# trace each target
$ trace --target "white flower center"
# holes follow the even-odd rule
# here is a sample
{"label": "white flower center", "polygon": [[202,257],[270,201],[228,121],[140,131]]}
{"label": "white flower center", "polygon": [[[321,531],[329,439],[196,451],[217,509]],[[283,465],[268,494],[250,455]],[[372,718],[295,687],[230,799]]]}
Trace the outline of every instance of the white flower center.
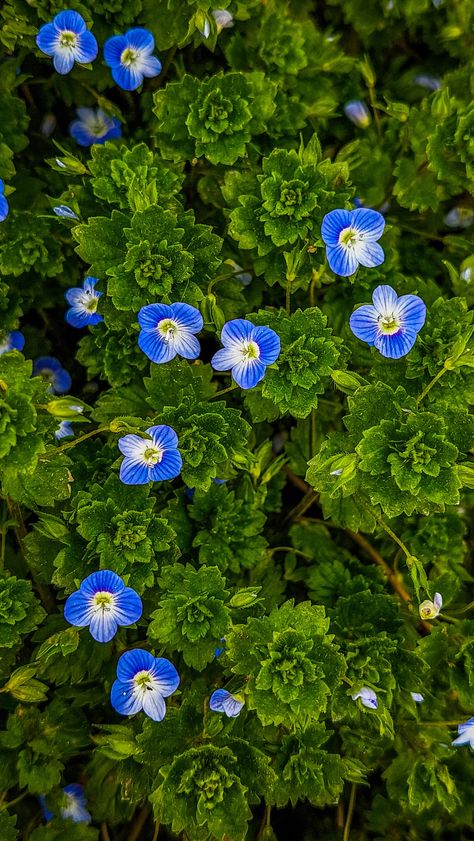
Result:
{"label": "white flower center", "polygon": [[386,335],[392,335],[398,332],[400,328],[400,323],[396,317],[392,312],[391,314],[379,315],[377,320],[379,326],[379,330]]}
{"label": "white flower center", "polygon": [[100,591],[95,593],[92,600],[92,605],[94,609],[95,613],[101,612],[108,612],[112,610],[114,606],[114,597],[110,592],[106,591]]}
{"label": "white flower center", "polygon": [[171,319],[166,318],[159,321],[157,328],[163,338],[165,342],[171,342],[175,339],[179,329],[177,323]]}
{"label": "white flower center", "polygon": [[339,243],[347,248],[351,249],[355,247],[363,238],[363,236],[352,228],[349,227],[342,230],[339,236]]}
{"label": "white flower center", "polygon": [[143,458],[145,462],[149,467],[154,466],[161,461],[163,456],[163,452],[161,449],[151,446],[147,445],[143,453]]}
{"label": "white flower center", "polygon": [[77,37],[75,33],[67,30],[63,30],[60,34],[58,38],[58,43],[59,47],[65,50],[75,50],[77,45]]}
{"label": "white flower center", "polygon": [[80,305],[86,310],[90,313],[95,313],[97,309],[98,303],[98,297],[92,293],[84,291],[81,296],[79,300]]}
{"label": "white flower center", "polygon": [[260,355],[260,349],[258,345],[255,341],[246,341],[242,342],[241,349],[242,361],[249,361],[255,359],[259,359]]}
{"label": "white flower center", "polygon": [[135,675],[133,679],[134,684],[133,689],[135,695],[144,695],[148,691],[152,691],[154,687],[153,683],[153,679],[148,670],[142,670]]}
{"label": "white flower center", "polygon": [[97,117],[90,120],[86,123],[86,127],[89,133],[93,136],[99,138],[104,136],[108,131],[109,127],[103,119]]}
{"label": "white flower center", "polygon": [[126,47],[123,51],[120,57],[120,62],[124,67],[131,68],[137,63],[140,58],[140,52],[135,49],[130,47]]}

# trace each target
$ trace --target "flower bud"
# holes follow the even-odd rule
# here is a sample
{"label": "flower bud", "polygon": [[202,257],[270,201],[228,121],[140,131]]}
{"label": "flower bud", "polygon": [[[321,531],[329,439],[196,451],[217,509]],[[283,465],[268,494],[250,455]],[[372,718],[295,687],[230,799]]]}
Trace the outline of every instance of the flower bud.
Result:
{"label": "flower bud", "polygon": [[370,124],[372,119],[369,111],[365,103],[359,100],[352,100],[344,105],[344,112],[347,118],[360,128],[367,128]]}

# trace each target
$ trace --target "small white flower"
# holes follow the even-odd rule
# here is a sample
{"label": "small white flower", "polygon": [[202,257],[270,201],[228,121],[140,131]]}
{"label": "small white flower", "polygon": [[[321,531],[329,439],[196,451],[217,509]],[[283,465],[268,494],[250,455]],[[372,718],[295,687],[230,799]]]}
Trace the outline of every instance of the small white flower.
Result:
{"label": "small white flower", "polygon": [[423,601],[419,606],[419,613],[421,618],[425,620],[430,619],[436,618],[439,614],[441,610],[443,602],[441,594],[437,592],[434,597],[433,601],[429,600]]}
{"label": "small white flower", "polygon": [[222,9],[216,9],[212,11],[212,15],[216,23],[217,29],[219,33],[223,28],[231,28],[234,24],[233,15],[229,11]]}

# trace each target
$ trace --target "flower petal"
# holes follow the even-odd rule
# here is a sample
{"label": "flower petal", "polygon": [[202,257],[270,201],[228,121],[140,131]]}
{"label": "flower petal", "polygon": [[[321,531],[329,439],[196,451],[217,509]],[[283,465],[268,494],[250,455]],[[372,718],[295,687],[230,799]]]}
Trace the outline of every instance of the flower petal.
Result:
{"label": "flower petal", "polygon": [[89,625],[93,612],[89,598],[79,590],[71,594],[68,598],[64,606],[64,617],[66,621],[75,626],[82,627]]}
{"label": "flower petal", "polygon": [[166,713],[166,707],[162,694],[153,688],[145,692],[142,697],[142,708],[146,715],[155,721],[162,721]]}
{"label": "flower petal", "polygon": [[240,713],[244,705],[244,703],[233,696],[230,693],[228,698],[224,699],[223,704],[223,709],[225,714],[229,717],[237,717]]}
{"label": "flower petal", "polygon": [[173,318],[179,325],[181,327],[192,333],[198,333],[203,329],[204,323],[203,317],[198,309],[188,304],[178,302],[171,305],[170,308]]}
{"label": "flower petal", "polygon": [[270,328],[264,326],[254,327],[253,338],[259,346],[260,352],[259,360],[265,365],[269,365],[276,361],[280,353],[280,338],[276,332]]}
{"label": "flower petal", "polygon": [[381,355],[387,358],[398,359],[406,355],[411,349],[416,341],[417,335],[415,331],[408,330],[401,330],[397,333],[392,335],[382,334],[378,335],[374,341],[374,345]]}
{"label": "flower petal", "polygon": [[378,315],[377,311],[373,305],[364,305],[357,308],[352,314],[349,321],[350,328],[354,335],[361,340],[373,345],[378,332]]}
{"label": "flower petal", "polygon": [[113,610],[108,610],[100,609],[93,612],[90,623],[90,631],[91,635],[97,642],[106,643],[110,641],[115,635],[118,628],[118,624],[115,618]]}
{"label": "flower petal", "polygon": [[385,225],[385,220],[382,214],[375,210],[361,207],[356,209],[351,212],[351,227],[360,234],[364,234],[364,239],[368,239],[374,241],[379,239],[383,233]]}
{"label": "flower petal", "polygon": [[9,211],[9,205],[7,200],[4,195],[0,195],[0,222],[4,221],[8,215]]}
{"label": "flower petal", "polygon": [[211,366],[218,371],[230,371],[235,366],[241,362],[242,358],[242,354],[239,348],[234,345],[234,346],[222,348],[214,354],[211,360]]}
{"label": "flower petal", "polygon": [[354,274],[358,266],[358,261],[355,254],[355,249],[341,244],[336,246],[328,246],[326,250],[327,259],[330,267],[333,272],[338,275],[344,277]]}
{"label": "flower petal", "polygon": [[259,359],[249,359],[247,360],[242,360],[232,368],[232,376],[236,383],[243,389],[249,389],[255,387],[265,375],[266,366]]}
{"label": "flower petal", "polygon": [[71,70],[75,61],[74,53],[69,49],[57,48],[54,54],[53,63],[55,70],[61,75],[67,75]]}
{"label": "flower petal", "polygon": [[169,425],[157,425],[148,428],[146,431],[152,438],[154,445],[164,450],[171,449],[176,449],[178,445],[178,437],[175,431]]}
{"label": "flower petal", "polygon": [[131,681],[138,672],[143,671],[151,671],[155,664],[155,659],[151,653],[143,649],[137,648],[124,652],[120,657],[117,664],[117,678],[121,681]]}
{"label": "flower petal", "polygon": [[80,37],[76,48],[74,52],[76,61],[81,64],[86,64],[92,62],[96,59],[98,52],[98,46],[97,41],[93,34],[89,31],[87,29]]}
{"label": "flower petal", "polygon": [[58,34],[56,29],[53,23],[47,23],[40,28],[35,40],[38,47],[41,51],[47,55],[52,56],[56,49],[57,36]]}
{"label": "flower petal", "polygon": [[151,53],[154,48],[154,39],[152,33],[146,29],[138,27],[128,30],[124,37],[126,40],[128,45],[145,53]]}
{"label": "flower petal", "polygon": [[236,344],[239,344],[243,341],[248,341],[251,337],[252,333],[255,328],[253,324],[249,321],[244,319],[235,319],[227,322],[222,329],[220,338],[221,342],[224,346],[231,347]]}
{"label": "flower petal", "polygon": [[125,683],[119,680],[115,680],[112,686],[110,699],[113,707],[117,712],[123,715],[134,715],[142,709],[142,702],[141,697],[135,695],[131,686],[129,683]]}
{"label": "flower petal", "polygon": [[180,474],[182,467],[182,458],[178,450],[166,450],[163,454],[161,462],[149,468],[149,479],[152,481],[161,481],[174,479]]}
{"label": "flower petal", "polygon": [[398,300],[395,311],[395,315],[400,321],[403,326],[411,329],[417,332],[423,327],[426,319],[426,305],[419,296],[410,294],[401,296]]}
{"label": "flower petal", "polygon": [[128,43],[126,38],[122,35],[110,37],[106,42],[103,49],[104,59],[107,65],[112,68],[120,65],[121,56]]}
{"label": "flower petal", "polygon": [[124,90],[131,91],[135,90],[143,83],[143,74],[137,70],[131,69],[120,64],[112,67],[112,76],[117,85]]}
{"label": "flower petal", "polygon": [[177,670],[171,662],[165,658],[155,658],[151,672],[154,682],[162,696],[167,697],[176,691],[179,685],[180,679]]}
{"label": "flower petal", "polygon": [[173,344],[176,352],[186,359],[193,360],[198,358],[200,354],[201,348],[200,344],[196,337],[189,332],[183,331],[175,336]]}
{"label": "flower petal", "polygon": [[144,451],[147,445],[147,440],[136,434],[128,434],[118,440],[118,448],[122,454],[130,458],[137,459],[142,459]]}
{"label": "flower petal", "polygon": [[147,78],[153,78],[159,75],[162,69],[161,63],[156,56],[146,56],[140,63],[140,72]]}
{"label": "flower petal", "polygon": [[53,20],[53,24],[58,31],[70,31],[77,35],[84,33],[87,29],[86,24],[82,16],[77,12],[73,10],[64,10],[55,16]]}
{"label": "flower petal", "polygon": [[175,342],[168,341],[156,330],[142,330],[139,335],[138,340],[138,346],[149,359],[156,364],[163,364],[172,360],[177,355],[177,350]]}
{"label": "flower petal", "polygon": [[166,318],[170,319],[174,318],[174,312],[173,307],[165,304],[157,303],[144,306],[138,311],[138,322],[141,328],[148,330],[155,330],[160,321]]}
{"label": "flower petal", "polygon": [[98,592],[109,592],[114,595],[121,593],[125,588],[124,582],[120,576],[111,570],[98,570],[87,576],[82,582],[80,586],[80,592],[92,597]]}
{"label": "flower petal", "polygon": [[147,484],[150,480],[150,468],[142,461],[125,457],[120,467],[119,476],[120,480],[125,484],[132,485],[136,485]]}
{"label": "flower petal", "polygon": [[394,315],[398,301],[398,297],[394,289],[388,285],[379,285],[374,291],[372,297],[373,303],[379,315],[390,318]]}
{"label": "flower petal", "polygon": [[114,601],[113,615],[118,625],[129,625],[135,623],[141,618],[143,611],[142,601],[139,595],[131,588],[125,587],[120,593],[115,596]]}
{"label": "flower petal", "polygon": [[380,265],[384,262],[385,256],[383,249],[378,243],[370,240],[357,241],[354,247],[355,256],[360,265],[369,268]]}
{"label": "flower petal", "polygon": [[335,246],[339,244],[339,236],[342,230],[351,226],[352,222],[351,212],[343,209],[336,209],[326,214],[322,220],[321,231],[321,235],[324,242],[327,246]]}

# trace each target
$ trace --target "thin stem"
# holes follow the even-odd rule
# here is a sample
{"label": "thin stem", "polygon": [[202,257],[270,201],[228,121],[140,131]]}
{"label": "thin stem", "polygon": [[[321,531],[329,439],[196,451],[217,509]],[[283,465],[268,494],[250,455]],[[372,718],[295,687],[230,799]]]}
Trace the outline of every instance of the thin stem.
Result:
{"label": "thin stem", "polygon": [[244,268],[241,267],[231,272],[218,276],[209,282],[207,290],[207,294],[209,295],[216,284],[222,281],[229,279],[246,272]]}
{"label": "thin stem", "polygon": [[313,560],[312,556],[309,555],[291,546],[277,546],[279,547],[274,547],[269,550],[269,555],[272,556],[275,552],[286,551],[291,552],[304,558],[309,560]]}
{"label": "thin stem", "polygon": [[288,316],[291,314],[291,281],[287,276],[286,283],[286,312]]}
{"label": "thin stem", "polygon": [[157,820],[155,823],[154,830],[152,838],[152,841],[157,841],[158,836],[160,829],[160,824]]}
{"label": "thin stem", "polygon": [[102,822],[100,829],[101,837],[104,841],[111,841],[110,836],[108,829],[107,823],[106,822]]}
{"label": "thin stem", "polygon": [[311,412],[311,454],[313,457],[316,453],[317,445],[317,420],[316,409],[313,408]]}
{"label": "thin stem", "polygon": [[374,115],[374,119],[378,136],[381,141],[382,138],[382,130],[380,118],[377,106],[375,97],[374,88],[372,85],[368,85],[369,100]]}
{"label": "thin stem", "polygon": [[28,793],[28,791],[24,791],[24,792],[14,799],[7,802],[8,801],[2,801],[0,804],[0,811],[8,808],[11,806],[15,805],[26,797]]}
{"label": "thin stem", "polygon": [[53,452],[47,455],[56,455],[56,454],[69,449],[76,446],[83,441],[96,435],[102,432],[110,432],[110,428],[107,424],[107,426],[103,426],[84,434],[81,436],[70,442],[68,442],[53,450]]}
{"label": "thin stem", "polygon": [[237,384],[236,383],[232,383],[231,385],[224,389],[222,389],[210,397],[209,396],[209,400],[212,400],[232,391],[237,388]]}
{"label": "thin stem", "polygon": [[303,498],[285,517],[282,524],[283,525],[296,518],[303,515],[319,498],[319,495],[310,487]]}
{"label": "thin stem", "polygon": [[424,399],[431,389],[449,369],[444,366],[433,378],[423,390],[419,397],[417,399],[417,408]]}
{"label": "thin stem", "polygon": [[150,809],[148,806],[144,806],[137,814],[135,820],[132,825],[130,831],[127,841],[137,841],[141,836],[142,831],[150,813]]}
{"label": "thin stem", "polygon": [[474,601],[472,601],[469,603],[464,607],[460,609],[451,609],[450,607],[450,612],[454,614],[461,614],[466,612],[472,608],[474,607]]}
{"label": "thin stem", "polygon": [[408,559],[413,555],[411,553],[403,542],[385,522],[381,516],[369,505],[365,501],[361,496],[357,496],[358,500],[368,513],[370,513],[376,521],[400,548]]}
{"label": "thin stem", "polygon": [[353,782],[351,789],[350,797],[349,802],[344,830],[343,835],[343,841],[349,841],[350,836],[350,832],[353,815],[355,807],[357,790],[357,785]]}

